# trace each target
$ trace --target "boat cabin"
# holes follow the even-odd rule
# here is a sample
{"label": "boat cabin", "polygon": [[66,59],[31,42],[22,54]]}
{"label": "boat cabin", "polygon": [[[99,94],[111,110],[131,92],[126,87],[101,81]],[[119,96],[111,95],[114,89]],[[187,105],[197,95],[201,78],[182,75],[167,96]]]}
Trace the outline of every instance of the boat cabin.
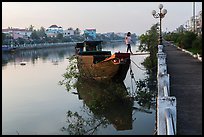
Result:
{"label": "boat cabin", "polygon": [[83,56],[85,60],[85,57],[87,61],[87,57],[88,55],[93,62],[91,62],[95,64],[97,63],[106,59],[106,58],[111,56],[111,51],[102,51],[102,41],[85,41],[82,43],[77,43],[76,48],[75,46],[76,50],[76,55],[78,55],[82,57]]}
{"label": "boat cabin", "polygon": [[84,54],[82,55],[86,54],[87,55],[89,53],[97,54],[102,53],[99,51],[102,51],[102,41],[85,41],[81,43],[77,43],[75,48],[76,50],[76,54],[81,54],[79,55]]}

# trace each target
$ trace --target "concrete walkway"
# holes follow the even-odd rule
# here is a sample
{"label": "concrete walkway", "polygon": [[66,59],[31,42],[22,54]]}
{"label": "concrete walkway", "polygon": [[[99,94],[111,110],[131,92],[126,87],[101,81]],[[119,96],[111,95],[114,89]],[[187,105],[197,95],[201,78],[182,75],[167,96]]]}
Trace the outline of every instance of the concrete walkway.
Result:
{"label": "concrete walkway", "polygon": [[177,101],[177,134],[180,135],[202,135],[202,62],[188,54],[182,51],[171,45],[167,46],[168,45],[164,46],[164,51],[167,55],[166,59],[167,61],[167,73],[170,74],[170,94],[171,96],[175,96]]}

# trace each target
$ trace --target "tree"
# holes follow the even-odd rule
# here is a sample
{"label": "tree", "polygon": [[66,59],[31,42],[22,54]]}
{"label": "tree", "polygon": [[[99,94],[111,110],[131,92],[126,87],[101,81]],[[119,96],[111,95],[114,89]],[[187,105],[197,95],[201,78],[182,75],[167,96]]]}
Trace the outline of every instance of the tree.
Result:
{"label": "tree", "polygon": [[34,31],[34,26],[32,25],[30,25],[28,30],[30,31]]}
{"label": "tree", "polygon": [[4,33],[2,33],[2,42],[5,40],[6,36],[6,34]]}
{"label": "tree", "polygon": [[63,34],[62,33],[58,33],[56,38],[59,40],[62,40],[63,38]]}
{"label": "tree", "polygon": [[[156,70],[157,62],[157,47],[159,40],[158,42],[159,35],[157,31],[158,25],[159,24],[156,24],[152,26],[151,29],[146,32],[146,34],[142,34],[139,38],[140,39],[140,43],[139,50],[145,51],[149,51],[150,52],[150,56],[146,58],[144,62],[143,63],[143,64],[150,72]],[[154,68],[156,69],[151,69]]]}
{"label": "tree", "polygon": [[43,27],[41,27],[40,30],[37,31],[37,34],[41,39],[47,37],[46,33],[45,32],[45,28]]}
{"label": "tree", "polygon": [[16,43],[21,45],[22,44],[23,44],[27,41],[24,39],[19,37],[18,39],[17,37]]}
{"label": "tree", "polygon": [[187,32],[184,34],[183,41],[184,47],[185,49],[192,48],[192,43],[196,38],[196,34],[193,32]]}
{"label": "tree", "polygon": [[68,30],[73,30],[73,28],[71,27],[69,27]]}
{"label": "tree", "polygon": [[34,30],[31,35],[31,39],[35,40],[40,39],[38,35],[36,30]]}
{"label": "tree", "polygon": [[75,35],[80,35],[80,30],[81,29],[77,28],[76,29],[74,32]]}
{"label": "tree", "polygon": [[193,41],[192,44],[192,48],[194,48],[197,52],[199,54],[202,56],[202,34],[201,36],[197,36],[196,38],[197,39]]}

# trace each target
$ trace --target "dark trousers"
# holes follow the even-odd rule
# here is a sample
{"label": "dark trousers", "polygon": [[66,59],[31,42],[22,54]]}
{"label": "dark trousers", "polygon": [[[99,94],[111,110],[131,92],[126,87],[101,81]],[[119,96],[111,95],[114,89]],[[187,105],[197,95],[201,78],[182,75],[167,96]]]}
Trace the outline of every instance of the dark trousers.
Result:
{"label": "dark trousers", "polygon": [[131,45],[129,44],[127,44],[127,53],[129,50],[131,54],[132,53],[131,49]]}

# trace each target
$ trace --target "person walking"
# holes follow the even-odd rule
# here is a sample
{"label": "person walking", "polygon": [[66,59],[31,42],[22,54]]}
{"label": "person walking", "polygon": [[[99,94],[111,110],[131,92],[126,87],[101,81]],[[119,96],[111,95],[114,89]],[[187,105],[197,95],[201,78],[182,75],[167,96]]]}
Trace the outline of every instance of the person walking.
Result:
{"label": "person walking", "polygon": [[127,46],[127,54],[129,50],[131,54],[133,54],[131,48],[131,44],[130,46],[131,42],[131,41],[134,42],[131,40],[131,33],[129,31],[125,37],[125,42]]}

